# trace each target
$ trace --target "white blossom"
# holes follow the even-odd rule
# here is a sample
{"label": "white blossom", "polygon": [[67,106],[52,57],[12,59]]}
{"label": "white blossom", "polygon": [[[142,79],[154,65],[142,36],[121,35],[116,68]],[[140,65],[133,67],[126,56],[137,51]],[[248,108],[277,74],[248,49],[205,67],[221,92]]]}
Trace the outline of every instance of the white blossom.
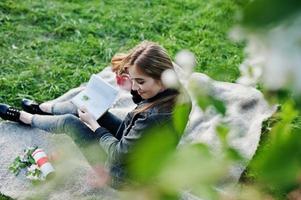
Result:
{"label": "white blossom", "polygon": [[253,85],[260,80],[269,90],[276,90],[290,86],[293,91],[301,93],[301,12],[297,17],[283,22],[273,27],[264,30],[260,30],[235,29],[234,35],[240,34],[244,36],[247,41],[246,54],[246,60],[240,65],[241,75],[237,82],[245,84]]}
{"label": "white blossom", "polygon": [[188,76],[193,72],[193,68],[196,66],[196,59],[194,54],[188,50],[182,50],[176,54],[175,59],[176,64],[177,64],[183,68],[186,75]]}
{"label": "white blossom", "polygon": [[14,44],[12,45],[12,49],[17,50],[15,49],[20,49]]}
{"label": "white blossom", "polygon": [[34,172],[37,168],[39,171],[39,169],[38,165],[34,164],[32,164],[32,165],[27,168],[27,170],[30,172]]}
{"label": "white blossom", "polygon": [[171,69],[168,69],[164,71],[161,76],[162,81],[165,86],[169,88],[177,88],[179,87],[179,83],[177,75],[175,71]]}
{"label": "white blossom", "polygon": [[40,176],[39,176],[29,173],[31,174],[26,175],[26,179],[27,178],[30,180],[42,180],[40,181],[45,180]]}
{"label": "white blossom", "polygon": [[256,85],[262,76],[262,67],[259,65],[261,64],[263,59],[262,57],[258,57],[257,59],[251,60],[245,60],[240,66],[241,77],[238,78],[237,82],[244,85],[251,86],[256,86]]}
{"label": "white blossom", "polygon": [[32,153],[37,147],[27,147],[22,153],[22,154],[15,159],[13,163],[9,166],[10,171],[16,175],[24,168],[26,168],[26,178],[30,179],[31,180],[38,180],[42,181],[46,179],[42,176],[42,175],[41,171],[37,164],[31,164],[33,163],[29,162],[29,159]]}
{"label": "white blossom", "polygon": [[25,152],[19,156],[21,162],[28,162],[28,156]]}

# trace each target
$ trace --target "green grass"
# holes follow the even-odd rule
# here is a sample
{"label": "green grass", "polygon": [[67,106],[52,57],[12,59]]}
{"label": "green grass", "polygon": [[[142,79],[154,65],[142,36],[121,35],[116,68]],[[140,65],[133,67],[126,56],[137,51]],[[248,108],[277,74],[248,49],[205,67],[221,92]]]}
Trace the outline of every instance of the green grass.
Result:
{"label": "green grass", "polygon": [[0,193],[0,200],[10,200],[13,199],[7,196],[3,195]]}
{"label": "green grass", "polygon": [[21,98],[28,97],[41,101],[52,99],[88,80],[90,75],[99,71],[109,64],[110,58],[117,52],[122,52],[128,50],[141,41],[146,39],[158,42],[166,48],[172,57],[181,49],[189,49],[196,54],[198,63],[195,71],[203,72],[218,80],[233,82],[239,75],[238,66],[243,58],[243,43],[235,43],[229,40],[227,33],[235,21],[236,12],[242,5],[234,0],[193,0],[153,1],[89,0],[85,1],[75,0],[1,0],[0,8],[0,101],[18,106]]}

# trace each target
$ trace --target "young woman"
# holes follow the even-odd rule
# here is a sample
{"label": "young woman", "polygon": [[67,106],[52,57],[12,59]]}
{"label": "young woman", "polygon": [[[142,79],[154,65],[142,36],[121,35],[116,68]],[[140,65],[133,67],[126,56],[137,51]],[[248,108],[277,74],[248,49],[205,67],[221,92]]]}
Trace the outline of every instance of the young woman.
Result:
{"label": "young woman", "polygon": [[[74,115],[78,116],[77,107],[70,100],[79,93],[86,87],[83,86],[79,86],[81,87],[73,88],[63,95],[53,100],[39,104],[29,99],[23,99],[21,103],[22,109],[27,112],[32,114],[49,115],[75,114]],[[132,99],[135,104],[139,103],[143,99],[138,95],[137,91],[131,90],[131,81],[127,72],[127,70],[122,68],[121,65],[124,58],[126,58],[127,54],[117,54],[112,57],[111,63],[111,67],[112,71],[116,74],[116,81],[118,86],[123,89],[131,92],[132,96]]]}
{"label": "young woman", "polygon": [[17,110],[4,104],[0,104],[0,117],[30,125],[50,132],[66,133],[72,138],[82,151],[90,163],[95,164],[95,159],[94,155],[98,152],[87,152],[88,147],[94,142],[106,152],[108,156],[109,169],[111,177],[111,186],[118,188],[124,181],[124,177],[126,177],[125,160],[132,148],[143,135],[146,129],[156,125],[162,125],[162,123],[167,123],[171,120],[172,112],[174,106],[178,95],[178,91],[166,88],[161,81],[161,75],[165,70],[173,68],[172,61],[164,49],[160,46],[151,42],[143,42],[132,50],[122,61],[122,69],[126,69],[132,82],[132,90],[136,91],[143,99],[132,112],[128,113],[123,121],[109,112],[106,112],[99,120],[95,120],[85,109],[78,110],[79,118],[71,114],[59,115],[35,115],[22,111]]}

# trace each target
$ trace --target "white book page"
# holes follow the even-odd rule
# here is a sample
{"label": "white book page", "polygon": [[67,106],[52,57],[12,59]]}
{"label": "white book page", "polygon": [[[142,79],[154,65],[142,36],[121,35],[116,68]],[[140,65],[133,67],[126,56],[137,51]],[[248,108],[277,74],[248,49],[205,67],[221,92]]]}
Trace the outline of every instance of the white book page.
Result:
{"label": "white book page", "polygon": [[94,74],[93,74],[90,79],[85,89],[73,98],[71,100],[78,108],[85,107],[86,107],[89,113],[91,113],[94,118],[97,119],[101,116],[111,107],[115,100],[118,94],[118,90],[100,77]]}

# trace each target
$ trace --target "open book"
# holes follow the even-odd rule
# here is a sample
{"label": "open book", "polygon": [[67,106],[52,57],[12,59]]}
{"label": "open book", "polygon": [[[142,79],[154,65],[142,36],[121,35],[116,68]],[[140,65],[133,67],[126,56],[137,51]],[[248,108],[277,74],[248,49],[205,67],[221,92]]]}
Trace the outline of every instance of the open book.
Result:
{"label": "open book", "polygon": [[118,94],[118,90],[107,82],[97,75],[93,74],[90,79],[85,89],[77,95],[70,100],[79,108],[84,107],[86,107],[89,113],[91,113],[94,118],[97,119],[101,116],[111,107],[115,100]]}

